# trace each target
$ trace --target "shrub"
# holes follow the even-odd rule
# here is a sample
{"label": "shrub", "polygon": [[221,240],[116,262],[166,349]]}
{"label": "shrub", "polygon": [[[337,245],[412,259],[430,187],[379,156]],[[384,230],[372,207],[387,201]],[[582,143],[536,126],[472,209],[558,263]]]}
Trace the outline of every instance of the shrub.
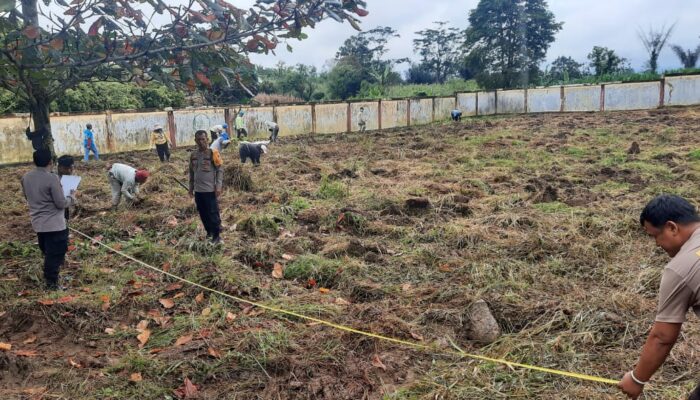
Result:
{"label": "shrub", "polygon": [[340,271],[340,262],[336,260],[332,260],[316,255],[309,254],[300,256],[287,266],[284,272],[284,279],[297,279],[301,281],[306,282],[311,279],[315,280],[318,285],[322,287],[332,287],[337,284]]}

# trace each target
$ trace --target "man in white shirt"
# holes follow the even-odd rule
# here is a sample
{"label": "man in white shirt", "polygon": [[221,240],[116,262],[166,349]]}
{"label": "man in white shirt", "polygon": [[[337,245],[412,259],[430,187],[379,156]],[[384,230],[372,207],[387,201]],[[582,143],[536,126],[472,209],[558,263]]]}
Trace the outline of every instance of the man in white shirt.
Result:
{"label": "man in white shirt", "polygon": [[269,141],[274,143],[276,140],[279,133],[279,128],[278,124],[273,121],[266,121],[265,124],[267,128],[270,132]]}
{"label": "man in white shirt", "polygon": [[136,169],[128,165],[119,163],[114,163],[108,173],[108,177],[111,188],[112,198],[112,210],[116,210],[121,200],[123,194],[131,203],[137,201],[138,188],[139,184],[145,183],[150,173],[144,169]]}

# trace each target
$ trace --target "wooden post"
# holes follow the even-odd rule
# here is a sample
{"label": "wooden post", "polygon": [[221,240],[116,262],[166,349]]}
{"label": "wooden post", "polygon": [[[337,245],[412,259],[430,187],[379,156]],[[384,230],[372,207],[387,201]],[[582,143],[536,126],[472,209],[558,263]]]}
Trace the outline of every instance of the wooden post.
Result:
{"label": "wooden post", "polygon": [[378,130],[382,130],[382,101],[380,98],[378,101],[378,112],[377,110],[378,118]]}
{"label": "wooden post", "polygon": [[114,140],[113,131],[112,111],[107,110],[105,114],[105,124],[107,139],[107,144],[109,152],[113,153],[116,152],[116,144]]}
{"label": "wooden post", "polygon": [[605,111],[605,84],[601,84],[600,103],[600,110],[601,112]]}
{"label": "wooden post", "polygon": [[498,91],[496,90],[494,90],[494,115],[498,114]]}
{"label": "wooden post", "polygon": [[174,150],[177,146],[177,129],[174,116],[174,111],[170,109],[167,113],[168,128],[171,145]]}
{"label": "wooden post", "polygon": [[525,88],[524,91],[524,112],[527,113],[528,113],[528,88]]}
{"label": "wooden post", "polygon": [[[236,130],[231,128],[231,127],[235,127],[235,124],[232,124],[231,117],[231,111],[228,107],[224,109],[224,121],[229,127],[229,136],[232,137],[232,132],[233,134]],[[236,115],[235,111],[234,110],[234,115]]]}
{"label": "wooden post", "polygon": [[274,105],[272,106],[273,118],[273,122],[278,123],[277,107]]}
{"label": "wooden post", "polygon": [[665,77],[662,77],[660,81],[660,85],[659,104],[659,108],[661,108],[665,106]]}
{"label": "wooden post", "polygon": [[432,97],[432,109],[431,122],[435,122],[435,97]]}
{"label": "wooden post", "polygon": [[566,100],[565,93],[565,86],[563,85],[561,86],[560,87],[560,112],[564,112],[565,110],[565,98]]}
{"label": "wooden post", "polygon": [[478,92],[479,91],[475,92],[475,116],[478,116],[479,114],[479,99]]}
{"label": "wooden post", "polygon": [[351,104],[349,101],[347,104],[347,133],[350,133],[352,128],[352,123],[351,108]]}

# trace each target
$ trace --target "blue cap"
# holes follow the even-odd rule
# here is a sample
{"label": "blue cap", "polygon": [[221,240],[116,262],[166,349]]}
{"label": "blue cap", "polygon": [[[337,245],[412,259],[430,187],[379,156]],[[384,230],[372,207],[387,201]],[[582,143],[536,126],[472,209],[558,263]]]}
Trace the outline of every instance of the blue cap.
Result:
{"label": "blue cap", "polygon": [[228,126],[226,123],[221,126],[225,129],[229,128],[228,127]]}

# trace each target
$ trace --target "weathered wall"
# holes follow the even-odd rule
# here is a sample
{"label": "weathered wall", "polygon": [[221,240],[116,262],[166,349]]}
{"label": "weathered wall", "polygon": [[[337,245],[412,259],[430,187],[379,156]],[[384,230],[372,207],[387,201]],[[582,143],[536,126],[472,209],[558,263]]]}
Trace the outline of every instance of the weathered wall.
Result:
{"label": "weathered wall", "polygon": [[150,136],[153,128],[156,124],[160,124],[165,129],[167,126],[167,112],[150,112],[134,114],[130,113],[120,114],[112,114],[112,129],[114,141],[114,147],[111,151],[118,152],[123,152],[133,150],[141,150],[150,148]]}
{"label": "weathered wall", "polygon": [[457,93],[457,108],[463,112],[463,116],[471,116],[476,115],[476,93]]}
{"label": "weathered wall", "polygon": [[605,95],[604,110],[608,111],[625,110],[652,109],[659,107],[660,85],[658,81],[652,82],[626,83],[605,85]]}
{"label": "weathered wall", "polygon": [[437,121],[450,119],[450,114],[452,110],[456,108],[455,97],[439,97],[434,99],[435,111],[435,120]]}
{"label": "weathered wall", "polygon": [[[263,139],[269,137],[269,131],[265,125],[265,121],[273,121],[273,107],[258,107],[256,108],[250,108],[245,111],[244,118],[249,138]],[[230,112],[231,117],[235,115],[236,109],[232,109]],[[281,128],[280,130],[280,135],[282,135]]]}
{"label": "weathered wall", "polygon": [[497,112],[500,114],[506,114],[525,113],[525,90],[508,90],[506,91],[498,91],[497,96]]}
{"label": "weathered wall", "polygon": [[[176,128],[176,142],[178,146],[194,146],[194,133],[198,130],[202,129],[208,132],[210,127],[215,125],[224,124],[224,118],[225,114],[224,109],[187,109],[174,111],[174,117]],[[229,130],[229,134],[234,131],[232,125]],[[167,130],[168,128],[167,123],[163,127]]]}
{"label": "weathered wall", "polygon": [[566,86],[564,93],[564,111],[600,111],[600,100],[601,88],[598,84],[594,86]]}
{"label": "weathered wall", "polygon": [[529,89],[527,92],[527,104],[528,112],[538,113],[539,112],[559,112],[561,104],[561,87],[551,87],[553,88]]}
{"label": "weathered wall", "polygon": [[339,103],[335,104],[319,104],[315,105],[316,126],[316,133],[323,134],[332,134],[346,132],[347,130],[347,103]]}
{"label": "weathered wall", "polygon": [[378,129],[378,102],[365,102],[351,103],[351,131],[359,131],[360,107],[364,108],[363,114],[366,122],[366,130],[374,130]]}
{"label": "weathered wall", "polygon": [[56,116],[51,118],[52,133],[55,141],[54,147],[57,155],[69,154],[76,155],[83,154],[83,131],[88,123],[92,124],[95,143],[100,153],[107,153],[113,151],[108,142],[108,133],[106,121],[106,116],[103,114],[95,114],[93,115],[84,115]]}
{"label": "weathered wall", "polygon": [[310,133],[312,130],[312,113],[310,105],[300,105],[296,106],[276,107],[277,117],[277,122],[280,128],[279,136],[301,135]]}
{"label": "weathered wall", "polygon": [[0,164],[23,162],[27,162],[32,160],[32,155],[33,149],[30,141],[26,139],[25,130],[29,123],[29,115],[22,117],[0,118]]}
{"label": "weathered wall", "polygon": [[406,126],[407,122],[407,114],[408,104],[406,100],[388,100],[386,101],[382,101],[382,128],[386,129]]}
{"label": "weathered wall", "polygon": [[428,98],[429,99],[410,99],[410,121],[411,125],[415,125],[426,124],[432,122],[432,115],[433,111],[432,106],[432,99]]}
{"label": "weathered wall", "polygon": [[496,113],[496,96],[495,92],[478,92],[478,115],[490,115]]}
{"label": "weathered wall", "polygon": [[669,77],[665,78],[664,93],[664,104],[671,106],[700,104],[700,75],[695,75],[693,76],[687,76]]}

